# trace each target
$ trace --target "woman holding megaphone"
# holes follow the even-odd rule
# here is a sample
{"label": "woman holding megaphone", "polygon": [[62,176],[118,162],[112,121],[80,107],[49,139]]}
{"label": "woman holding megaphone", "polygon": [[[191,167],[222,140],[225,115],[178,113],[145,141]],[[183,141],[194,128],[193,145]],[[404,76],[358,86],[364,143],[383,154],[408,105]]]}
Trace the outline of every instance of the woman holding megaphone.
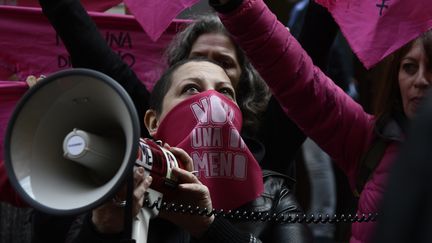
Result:
{"label": "woman holding megaphone", "polygon": [[[246,203],[249,199],[258,197],[257,189],[251,190],[264,180],[265,191],[262,195],[264,204],[251,205],[263,211],[274,209],[278,212],[287,212],[298,213],[302,212],[295,199],[292,189],[294,182],[289,178],[274,172],[259,173],[255,170],[253,174],[249,173],[247,165],[251,155],[236,152],[244,147],[244,143],[235,132],[240,129],[231,130],[233,135],[222,135],[222,128],[214,129],[207,126],[210,122],[221,124],[216,116],[210,116],[207,121],[203,118],[207,127],[200,126],[195,128],[189,148],[185,150],[192,158],[197,166],[197,177],[207,186],[211,181],[219,181],[224,182],[217,186],[208,187],[211,193],[213,207],[219,209],[229,209],[236,208],[242,202]],[[133,100],[139,114],[148,108],[149,94],[145,88],[130,68],[118,58],[116,54],[107,47],[95,26],[77,1],[40,1],[44,11],[57,31],[71,55],[73,66],[89,67],[105,73],[121,83]],[[258,87],[257,76],[246,70],[244,57],[221,28],[215,30],[191,33],[194,39],[187,38],[190,45],[200,42],[202,47],[214,46],[217,52],[208,52],[217,57],[222,56],[225,60],[217,60],[227,65],[226,55],[231,56],[234,68],[225,66],[233,83],[239,83],[237,88],[249,82]],[[275,163],[281,159],[291,161],[295,152],[305,138],[299,131],[291,133],[291,123],[285,123],[286,117],[282,115],[278,122],[264,128],[277,131],[279,136],[281,131],[290,130],[288,136],[282,136],[285,143],[279,143],[270,136],[272,144],[269,149],[276,151],[263,153],[262,145],[248,147],[255,153],[257,161],[270,161],[268,157],[273,159],[272,165],[286,168],[289,163]],[[263,235],[266,232],[275,232],[266,234],[269,238],[273,236],[283,241],[290,241],[285,239],[295,239],[301,241],[307,241],[310,235],[308,229],[302,224],[278,224],[250,222],[243,227],[247,231]],[[247,100],[253,96],[255,101],[246,105],[255,108],[267,102],[263,97],[255,97],[256,93],[261,94],[268,90],[261,86],[248,92],[248,89],[241,88],[242,94],[237,93],[237,101],[241,107],[240,99]],[[216,97],[197,105],[195,110],[196,114],[210,114],[203,108],[208,107],[216,108],[219,101]],[[213,39],[213,35],[223,36],[224,44],[211,42],[204,45],[198,36],[209,34]],[[207,150],[229,145],[228,137],[232,138],[231,148],[226,154],[219,152],[214,152]],[[177,134],[185,129],[177,118],[175,122],[171,122],[172,128]],[[188,53],[183,58],[199,55],[207,55],[207,52]],[[234,180],[243,186],[234,187],[225,181]],[[173,141],[161,139],[173,146],[178,146],[177,137]],[[205,151],[193,154],[192,149],[198,147]],[[226,193],[225,188],[237,193],[231,197]],[[252,124],[243,112],[245,124]],[[217,160],[224,162],[224,167],[217,166]],[[288,129],[276,129],[278,124]],[[151,225],[158,225],[157,220],[153,220]],[[231,76],[233,68],[236,74]],[[236,119],[236,127],[240,119]],[[220,55],[221,48],[224,55]],[[181,126],[174,129],[174,125]],[[242,200],[235,200],[238,196]]]}
{"label": "woman holding megaphone", "polygon": [[[191,205],[209,210],[213,208],[229,210],[240,209],[258,209],[255,205],[267,207],[268,203],[262,204],[261,200],[282,200],[283,198],[271,199],[262,194],[264,189],[260,167],[239,134],[242,126],[242,115],[236,102],[236,93],[231,82],[223,68],[217,63],[205,58],[194,58],[177,63],[168,69],[154,87],[150,104],[151,108],[146,113],[144,121],[150,135],[155,139],[164,141],[176,147],[165,146],[181,161],[186,162],[185,169],[173,168],[171,172],[178,184],[175,189],[163,195],[163,199],[169,203],[173,202],[177,205]],[[242,222],[243,218],[230,221],[212,214],[196,215],[187,212],[178,212],[166,211],[162,208],[157,219],[151,221],[148,242],[169,242],[173,240],[183,242],[257,242],[261,240],[271,242],[283,241],[296,242],[310,242],[307,228],[297,228],[302,224],[283,224],[264,222]],[[104,239],[119,240],[123,229],[122,212],[117,203],[109,201],[73,225],[69,242],[96,242]],[[135,172],[134,213],[141,207],[145,191],[149,188],[151,180],[139,167]],[[295,213],[299,211],[284,204],[273,204],[271,214]],[[197,173],[190,173],[192,162]]]}

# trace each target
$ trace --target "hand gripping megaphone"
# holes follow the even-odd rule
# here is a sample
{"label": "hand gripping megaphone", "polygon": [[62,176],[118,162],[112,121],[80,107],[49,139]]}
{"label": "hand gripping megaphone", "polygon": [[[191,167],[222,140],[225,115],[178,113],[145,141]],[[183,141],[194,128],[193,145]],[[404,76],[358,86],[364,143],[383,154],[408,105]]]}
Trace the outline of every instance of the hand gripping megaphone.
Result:
{"label": "hand gripping megaphone", "polygon": [[124,89],[116,82],[108,76],[96,71],[87,69],[70,69],[55,73],[39,82],[23,96],[15,108],[8,125],[5,138],[5,166],[11,183],[23,199],[34,208],[49,214],[62,215],[78,214],[93,209],[113,196],[131,173],[136,159],[139,143],[139,123],[137,114],[132,101]]}

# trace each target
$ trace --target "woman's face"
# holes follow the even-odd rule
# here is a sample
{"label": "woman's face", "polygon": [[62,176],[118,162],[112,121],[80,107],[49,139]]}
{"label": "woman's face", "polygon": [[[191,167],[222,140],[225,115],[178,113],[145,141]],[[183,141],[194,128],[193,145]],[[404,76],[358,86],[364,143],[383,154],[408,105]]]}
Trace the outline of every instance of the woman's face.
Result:
{"label": "woman's face", "polygon": [[432,71],[429,65],[429,61],[424,50],[422,42],[418,40],[414,42],[413,46],[410,50],[401,60],[398,77],[404,112],[409,119],[413,118],[419,104],[425,95],[426,91],[432,82]]}
{"label": "woman's face", "polygon": [[162,121],[165,116],[171,109],[184,100],[185,100],[192,96],[208,90],[214,90],[224,95],[235,102],[236,97],[234,88],[229,78],[224,70],[219,66],[213,63],[205,61],[191,61],[177,68],[172,75],[172,82],[170,87],[164,98],[159,121]]}
{"label": "woman's face", "polygon": [[228,76],[233,83],[234,87],[236,87],[240,78],[241,74],[241,69],[236,53],[234,44],[229,37],[223,34],[219,33],[207,33],[199,36],[192,46],[191,51],[188,57],[196,57],[203,56],[215,61],[221,64],[224,68]]}

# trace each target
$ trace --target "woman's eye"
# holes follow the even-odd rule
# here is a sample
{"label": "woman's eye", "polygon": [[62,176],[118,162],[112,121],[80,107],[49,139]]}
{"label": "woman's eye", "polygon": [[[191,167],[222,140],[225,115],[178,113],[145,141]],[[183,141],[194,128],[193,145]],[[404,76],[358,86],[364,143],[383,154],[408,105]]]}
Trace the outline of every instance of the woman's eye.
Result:
{"label": "woman's eye", "polygon": [[228,61],[225,61],[221,62],[222,67],[225,69],[231,68],[232,67],[232,63]]}
{"label": "woman's eye", "polygon": [[235,94],[233,90],[229,88],[222,88],[217,92],[221,92],[219,93],[223,94],[228,97],[234,100],[235,98]]}
{"label": "woman's eye", "polygon": [[183,93],[190,94],[195,94],[199,93],[199,87],[198,87],[195,85],[186,85],[182,90],[182,95]]}
{"label": "woman's eye", "polygon": [[219,63],[224,69],[227,69],[233,67],[234,63],[233,62],[230,58],[224,57],[220,58],[217,58],[215,61]]}
{"label": "woman's eye", "polygon": [[403,63],[402,66],[403,71],[407,73],[408,74],[412,75],[416,73],[418,68],[418,66],[416,64],[412,63]]}

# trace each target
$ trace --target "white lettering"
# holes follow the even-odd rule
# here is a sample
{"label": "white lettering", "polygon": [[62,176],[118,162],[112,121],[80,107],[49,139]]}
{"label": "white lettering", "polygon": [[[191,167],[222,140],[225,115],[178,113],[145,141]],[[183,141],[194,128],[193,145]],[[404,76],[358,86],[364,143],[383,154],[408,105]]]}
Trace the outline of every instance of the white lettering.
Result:
{"label": "white lettering", "polygon": [[197,152],[193,152],[191,155],[194,165],[194,169],[195,167],[198,172],[199,170],[199,174],[198,178],[201,174],[201,172],[204,172],[204,176],[207,177],[209,177],[209,173],[207,156],[203,156],[201,159]]}
{"label": "white lettering", "polygon": [[219,177],[219,169],[220,153],[214,152],[209,152],[211,153],[207,153],[209,164],[210,162],[209,168],[210,166],[210,176],[213,177]]}
{"label": "white lettering", "polygon": [[212,95],[208,98],[204,98],[197,102],[192,104],[191,107],[193,113],[199,124],[208,124],[210,120],[214,124],[224,124],[228,121],[234,121],[234,110],[227,104],[217,96]]}
{"label": "white lettering", "polygon": [[246,178],[247,174],[246,167],[247,160],[245,156],[241,154],[236,154],[234,157],[234,165],[235,163],[234,170],[234,177],[239,178]]}
{"label": "white lettering", "polygon": [[210,103],[212,111],[211,114],[211,121],[214,123],[222,123],[222,124],[226,123],[227,119],[227,113],[222,104],[223,104],[222,100],[219,97],[215,96],[211,96],[210,99]]}
{"label": "white lettering", "polygon": [[244,154],[237,154],[230,152],[204,152],[200,155],[196,152],[192,152],[192,158],[194,163],[194,167],[199,171],[199,176],[203,175],[204,177],[209,178],[224,178],[238,180],[245,180],[247,176],[247,164],[248,160]]}
{"label": "white lettering", "polygon": [[229,153],[225,156],[221,156],[220,161],[220,175],[223,176],[230,176],[232,172],[232,153]]}
{"label": "white lettering", "polygon": [[222,147],[222,135],[221,128],[219,127],[197,127],[193,129],[191,142],[193,148],[198,148],[207,147],[205,148],[214,147]]}
{"label": "white lettering", "polygon": [[245,148],[245,146],[244,142],[239,133],[237,129],[232,128],[230,129],[229,138],[229,147],[233,149],[241,149]]}
{"label": "white lettering", "polygon": [[202,145],[202,132],[201,134],[202,128],[201,130],[198,126],[198,128],[194,128],[192,132],[192,147],[197,148],[201,147]]}
{"label": "white lettering", "polygon": [[191,108],[194,115],[197,120],[200,124],[207,124],[208,122],[208,114],[209,106],[208,102],[206,98],[203,99],[198,102],[200,103],[195,103],[191,105]]}

